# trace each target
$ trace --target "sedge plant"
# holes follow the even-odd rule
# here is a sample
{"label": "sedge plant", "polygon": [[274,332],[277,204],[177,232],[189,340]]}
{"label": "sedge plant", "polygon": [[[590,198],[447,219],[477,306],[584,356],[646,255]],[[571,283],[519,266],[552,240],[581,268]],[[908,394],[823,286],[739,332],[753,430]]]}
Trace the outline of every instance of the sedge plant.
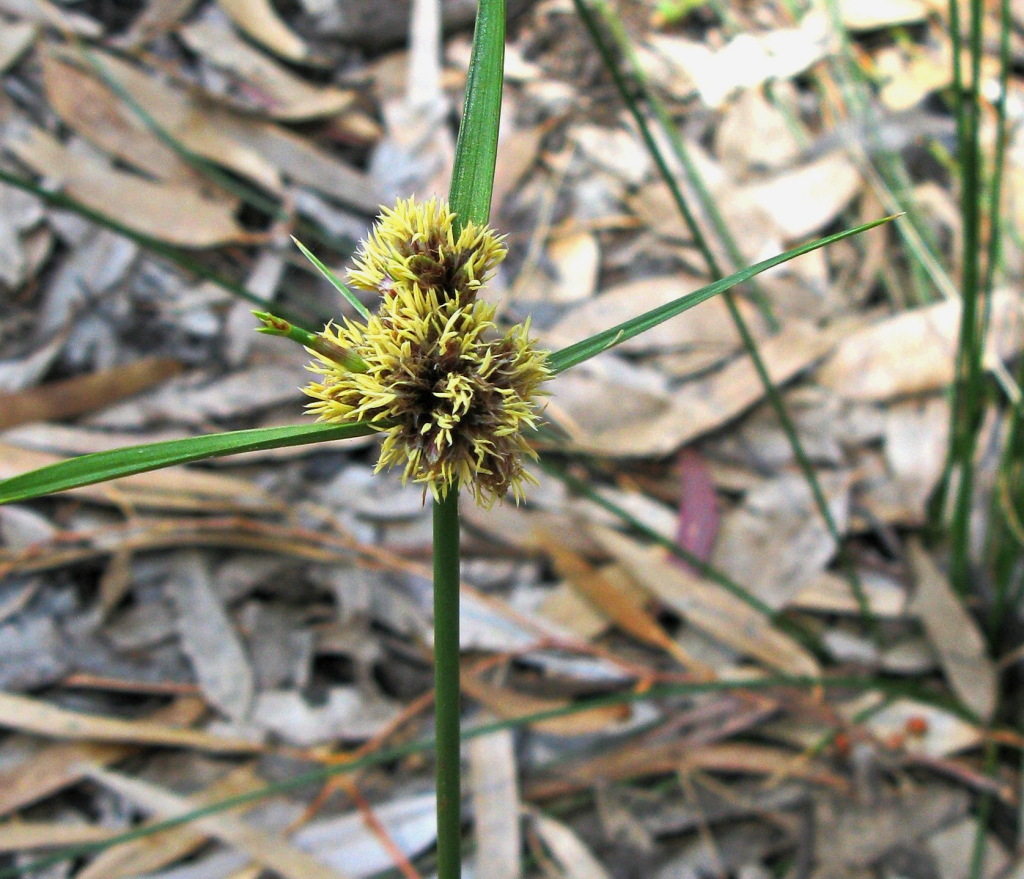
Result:
{"label": "sedge plant", "polygon": [[[502,238],[488,227],[500,112],[505,31],[505,0],[480,1],[448,202],[404,200],[384,211],[357,255],[346,285],[300,244],[304,252],[356,311],[357,319],[334,321],[316,333],[267,312],[258,312],[259,330],[303,343],[312,356],[314,378],[306,388],[317,423],[230,432],[85,455],[0,482],[0,503],[18,501],[163,467],[254,450],[309,444],[376,433],[384,435],[377,469],[400,466],[404,479],[422,485],[433,506],[434,580],[435,741],[438,822],[437,861],[439,879],[455,879],[461,872],[459,620],[459,506],[461,489],[467,501],[489,505],[507,497],[520,502],[532,480],[528,467],[535,454],[528,437],[540,424],[545,384],[558,374],[788,260],[888,221],[889,217],[808,243],[756,264],[559,351],[544,352],[531,340],[528,323],[499,332],[493,307],[479,295],[506,252]],[[379,294],[377,311],[366,309],[349,287]]]}

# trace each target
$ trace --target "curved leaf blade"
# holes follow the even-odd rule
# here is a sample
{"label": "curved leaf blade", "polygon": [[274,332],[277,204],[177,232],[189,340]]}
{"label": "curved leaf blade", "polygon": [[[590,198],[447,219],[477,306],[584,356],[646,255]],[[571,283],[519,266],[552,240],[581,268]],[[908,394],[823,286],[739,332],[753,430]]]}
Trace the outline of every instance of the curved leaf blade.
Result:
{"label": "curved leaf blade", "polygon": [[0,504],[23,500],[174,465],[247,452],[294,446],[369,435],[378,429],[365,422],[355,422],[351,424],[309,424],[235,431],[124,448],[89,454],[56,463],[0,482]]}
{"label": "curved leaf blade", "polygon": [[644,332],[673,317],[767,270],[804,254],[891,221],[899,214],[877,220],[805,244],[753,265],[680,298],[571,345],[549,356],[549,366],[557,374]]}

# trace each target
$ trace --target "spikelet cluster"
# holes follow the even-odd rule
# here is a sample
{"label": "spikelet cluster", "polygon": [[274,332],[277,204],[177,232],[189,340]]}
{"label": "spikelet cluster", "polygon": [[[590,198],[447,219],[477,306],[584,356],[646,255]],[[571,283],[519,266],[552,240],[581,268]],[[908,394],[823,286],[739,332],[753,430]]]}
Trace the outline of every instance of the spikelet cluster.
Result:
{"label": "spikelet cluster", "polygon": [[527,323],[502,334],[496,329],[494,308],[476,296],[506,253],[501,240],[485,226],[467,224],[456,236],[453,213],[436,199],[418,204],[410,199],[383,213],[347,276],[351,286],[381,292],[380,309],[364,323],[352,321],[329,325],[321,335],[328,342],[356,353],[368,366],[364,372],[350,371],[320,352],[310,369],[319,376],[304,391],[315,399],[307,408],[323,421],[338,422],[361,420],[379,423],[386,434],[376,469],[403,467],[403,479],[421,484],[439,499],[455,484],[469,487],[478,503],[488,506],[510,492],[517,501],[522,498],[524,482],[535,482],[523,465],[523,459],[537,457],[523,436],[523,429],[535,428],[539,418],[535,399],[543,382],[551,376],[545,353],[533,347]]}

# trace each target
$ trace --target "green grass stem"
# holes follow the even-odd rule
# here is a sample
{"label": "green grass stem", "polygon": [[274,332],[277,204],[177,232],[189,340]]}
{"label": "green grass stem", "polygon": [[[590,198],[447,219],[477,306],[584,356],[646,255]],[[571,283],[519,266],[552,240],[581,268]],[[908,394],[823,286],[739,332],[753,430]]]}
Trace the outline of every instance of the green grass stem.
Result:
{"label": "green grass stem", "polygon": [[[606,0],[602,0],[597,5],[608,31],[615,43],[615,47],[628,62],[630,79],[638,86],[645,102],[653,113],[683,169],[688,183],[696,194],[702,210],[713,226],[715,234],[727,253],[733,271],[743,267],[745,260],[718,207],[664,103],[652,89],[620,17]],[[650,133],[644,117],[635,101],[629,101],[629,108],[649,150],[655,150],[654,158],[664,179],[672,178],[671,187],[678,187]],[[780,326],[766,295],[759,285],[751,280],[744,287],[760,311],[770,331],[775,332]],[[713,278],[721,278],[724,273],[702,233],[691,227],[702,255]],[[624,97],[632,94],[620,90]],[[616,64],[616,74],[621,74]]]}
{"label": "green grass stem", "polygon": [[[799,690],[835,689],[841,691],[877,691],[892,697],[908,698],[945,710],[969,723],[978,725],[980,720],[956,701],[937,695],[932,688],[912,681],[868,678],[850,676],[818,677],[771,675],[760,679],[702,681],[644,687],[585,700],[535,713],[478,725],[460,732],[460,739],[467,740],[587,711],[638,702],[676,699],[710,693],[725,693],[743,691],[768,691],[781,688]],[[40,871],[67,860],[98,853],[112,847],[190,823],[194,820],[248,805],[271,796],[297,790],[333,777],[401,760],[410,756],[430,752],[434,746],[433,739],[418,739],[341,763],[317,768],[255,790],[207,804],[186,814],[140,826],[105,840],[67,847],[37,860],[0,870],[0,879],[12,879],[25,875],[39,875]]]}
{"label": "green grass stem", "polygon": [[970,63],[970,81],[965,83],[962,67],[959,4],[954,0],[950,4],[950,24],[953,47],[955,102],[960,183],[960,210],[962,226],[961,295],[961,320],[953,395],[951,442],[946,478],[947,489],[953,492],[952,513],[949,527],[950,541],[949,575],[952,585],[962,596],[969,593],[971,575],[971,523],[975,482],[974,461],[979,424],[984,405],[982,358],[984,337],[980,289],[982,162],[979,139],[980,107],[979,79],[982,50],[982,3],[978,0],[971,1],[967,46]]}
{"label": "green grass stem", "polygon": [[433,510],[433,572],[436,777],[438,834],[437,866],[439,879],[457,879],[461,874],[461,816],[459,615],[460,551],[459,491],[457,486],[452,486],[443,498],[435,502]]}
{"label": "green grass stem", "polygon": [[[70,211],[104,228],[122,235],[138,244],[142,248],[171,262],[187,272],[215,284],[230,293],[257,306],[266,306],[266,301],[250,292],[240,283],[224,276],[204,265],[182,250],[162,241],[140,233],[114,218],[93,209],[76,199],[61,192],[47,190],[36,183],[0,168],[0,181],[32,194],[52,207]],[[300,323],[317,323],[323,321],[318,317],[307,314],[298,314],[286,308],[278,307],[280,314],[290,320]]]}
{"label": "green grass stem", "polygon": [[[461,807],[459,625],[460,552],[459,487],[456,483],[433,506],[435,715],[436,719],[437,861],[437,879],[461,879]],[[486,223],[489,219],[496,162],[502,95],[506,15],[505,0],[479,0],[461,124],[459,129],[448,202],[455,215],[455,235],[467,222]]]}
{"label": "green grass stem", "polygon": [[[753,335],[741,313],[731,290],[725,290],[724,296],[727,307],[765,391],[768,402],[772,407],[786,435],[800,469],[809,486],[818,511],[836,546],[836,553],[866,624],[874,633],[877,627],[863,586],[847,551],[823,490],[776,384],[772,381]],[[671,193],[674,202],[696,242],[707,264],[709,272],[716,280],[722,278],[722,272],[655,140],[650,133],[638,104],[629,88],[613,51],[586,0],[574,0],[574,5],[600,54],[624,101],[641,131],[643,139]],[[650,103],[646,79],[634,80],[646,102]],[[608,8],[603,1],[600,8]]]}
{"label": "green grass stem", "polygon": [[563,482],[572,490],[584,496],[618,518],[625,524],[697,570],[700,575],[714,582],[739,599],[781,631],[803,644],[820,659],[828,655],[827,650],[819,637],[803,626],[770,607],[747,589],[710,564],[687,550],[674,541],[652,529],[626,510],[594,489],[586,482],[577,478],[567,471],[542,459],[540,466],[546,472]]}

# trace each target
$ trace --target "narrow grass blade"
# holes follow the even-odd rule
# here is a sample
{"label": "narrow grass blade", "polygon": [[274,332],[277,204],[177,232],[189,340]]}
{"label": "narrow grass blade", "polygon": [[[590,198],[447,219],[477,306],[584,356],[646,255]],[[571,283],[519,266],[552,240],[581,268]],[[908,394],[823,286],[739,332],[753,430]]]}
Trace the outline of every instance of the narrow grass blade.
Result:
{"label": "narrow grass blade", "polygon": [[[574,0],[574,4],[633,118],[679,212],[704,258],[711,276],[717,280],[723,275],[701,232],[695,218],[656,141],[651,134],[632,89],[628,87],[620,68],[619,55],[634,58],[629,41],[618,19],[604,0],[591,0],[603,10],[605,24],[615,36],[619,53],[610,46],[586,0]],[[732,320],[762,384],[769,404],[773,408],[811,491],[823,521],[836,544],[839,558],[868,627],[875,633],[875,623],[870,613],[863,587],[850,559],[819,481],[777,387],[770,377],[754,336],[742,315],[733,290],[726,290],[723,297]],[[640,98],[652,108],[705,209],[714,223],[718,212],[705,190],[673,123],[648,87],[638,64],[633,61],[634,81]],[[717,224],[722,241],[728,243],[729,236],[724,224]]]}
{"label": "narrow grass blade", "polygon": [[443,498],[433,501],[433,628],[435,716],[435,750],[437,809],[437,839],[438,879],[457,879],[461,874],[461,804],[460,733],[461,711],[460,658],[460,526],[458,485],[451,485]]}
{"label": "narrow grass blade", "polygon": [[[623,692],[587,699],[544,711],[482,724],[461,731],[460,737],[463,741],[607,706],[646,701],[677,699],[682,696],[726,692],[762,691],[780,688],[815,690],[822,688],[861,691],[877,691],[892,697],[904,697],[943,709],[973,724],[980,725],[980,721],[956,702],[937,694],[934,689],[911,681],[871,677],[840,676],[816,678],[771,675],[747,680],[721,680],[639,687]],[[72,846],[31,862],[0,869],[0,879],[39,874],[45,868],[69,859],[97,853],[111,847],[189,823],[201,818],[324,781],[328,778],[396,761],[432,750],[435,742],[421,739],[367,754],[351,760],[297,774],[283,781],[206,805],[187,814],[137,827],[105,840]]]}
{"label": "narrow grass blade", "polygon": [[[268,196],[252,185],[222,170],[216,163],[193,151],[161,125],[157,120],[106,67],[98,54],[90,49],[84,42],[77,40],[76,44],[78,51],[104,85],[152,132],[155,137],[176,154],[185,163],[211,182],[255,208],[283,222],[291,222],[292,216],[283,208],[279,198]],[[346,251],[351,249],[352,242],[344,237],[334,240],[315,225],[300,220],[299,225],[303,232],[326,246]]]}
{"label": "narrow grass blade", "polygon": [[377,429],[364,421],[341,425],[313,424],[244,430],[163,442],[90,454],[53,464],[0,482],[0,504],[23,500],[169,466],[245,452],[301,445],[368,435]]}
{"label": "narrow grass blade", "polygon": [[[602,57],[606,68],[615,80],[621,96],[663,178],[669,187],[679,208],[686,208],[684,219],[708,267],[712,278],[721,278],[724,274],[701,228],[684,200],[682,191],[667,165],[657,142],[641,109],[639,101],[643,100],[653,113],[679,162],[696,200],[714,229],[715,234],[727,253],[731,269],[741,268],[746,262],[738,246],[668,110],[650,83],[619,14],[606,0],[600,0],[595,5],[615,47],[609,46],[583,0],[575,0],[576,7]],[[776,332],[780,327],[766,294],[758,285],[752,282],[747,287],[748,296],[758,308],[771,332]],[[627,87],[626,75],[634,87]]]}
{"label": "narrow grass blade", "polygon": [[805,244],[753,265],[716,282],[572,345],[550,355],[549,364],[555,373],[559,373],[616,346],[701,303],[767,270],[797,257],[893,220],[893,215]]}
{"label": "narrow grass blade", "polygon": [[950,543],[949,575],[954,587],[965,596],[971,589],[971,515],[975,492],[975,457],[979,428],[985,404],[983,357],[985,329],[981,297],[981,267],[983,184],[983,157],[980,139],[980,66],[983,49],[982,31],[983,13],[981,0],[972,0],[969,9],[967,53],[970,63],[969,78],[965,83],[958,40],[960,23],[957,3],[950,3],[950,22],[954,63],[954,80],[960,174],[960,215],[963,232],[961,240],[961,289],[962,311],[957,353],[956,377],[953,386],[953,407],[949,457],[944,489],[953,493],[953,509],[949,527]]}
{"label": "narrow grass blade", "polygon": [[505,30],[505,0],[480,0],[468,76],[463,117],[458,136],[448,203],[457,216],[457,223],[469,221],[483,224],[489,217],[496,158],[502,91]]}
{"label": "narrow grass blade", "polygon": [[586,497],[618,518],[623,523],[697,569],[700,575],[716,583],[768,620],[781,631],[797,640],[820,658],[827,655],[826,649],[818,636],[769,606],[747,589],[702,559],[680,546],[677,542],[666,537],[646,525],[626,510],[597,491],[587,481],[576,478],[568,471],[553,465],[543,458],[540,466],[545,471],[561,481],[572,490]]}
{"label": "narrow grass blade", "polygon": [[[255,305],[265,306],[267,302],[253,294],[241,284],[210,269],[184,252],[162,241],[141,234],[112,217],[94,210],[83,203],[61,192],[48,190],[31,181],[0,168],[0,181],[37,196],[50,206],[70,211],[102,227],[123,235],[150,252],[168,260],[184,270],[213,283],[230,293]],[[280,313],[290,320],[298,322],[315,322],[309,315],[301,315],[279,306]]]}
{"label": "narrow grass blade", "polygon": [[338,291],[363,319],[368,321],[371,316],[369,311],[348,287],[299,240],[293,236],[292,240],[305,256]]}

